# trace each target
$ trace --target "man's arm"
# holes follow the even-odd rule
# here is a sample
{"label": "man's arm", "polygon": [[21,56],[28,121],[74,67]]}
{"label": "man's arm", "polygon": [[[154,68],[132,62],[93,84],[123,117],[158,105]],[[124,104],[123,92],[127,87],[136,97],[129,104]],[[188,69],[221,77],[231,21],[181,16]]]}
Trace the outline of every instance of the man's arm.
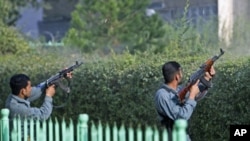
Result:
{"label": "man's arm", "polygon": [[156,97],[156,104],[158,112],[162,112],[160,113],[174,120],[181,118],[187,120],[190,118],[196,106],[196,101],[192,99],[188,99],[183,103],[185,104],[181,105],[179,103],[178,96],[172,93],[167,93],[166,95],[166,91],[163,89],[161,89],[157,92]]}
{"label": "man's arm", "polygon": [[[21,111],[21,112],[23,115],[27,115],[27,117],[33,118],[41,120],[45,120],[49,118],[52,112],[53,106],[52,100],[53,101],[52,97],[54,96],[55,92],[55,87],[56,86],[52,85],[51,86],[47,88],[45,93],[46,93],[44,101],[41,107],[39,108],[33,107],[29,107],[31,106],[27,105],[27,109],[25,110],[29,113],[25,113],[25,111]],[[37,94],[41,94],[39,93],[39,89],[34,88],[33,91],[34,92],[36,92],[34,96],[37,96]],[[37,97],[33,97],[35,98]],[[35,91],[36,90],[38,91]]]}
{"label": "man's arm", "polygon": [[52,112],[53,107],[52,102],[52,98],[48,96],[46,96],[42,105],[40,108],[34,107],[30,107],[30,102],[23,99],[18,99],[18,97],[12,95],[12,100],[8,101],[11,103],[8,103],[6,108],[10,109],[10,114],[11,118],[13,118],[18,115],[23,118],[25,117],[28,118],[32,118],[41,120],[45,120],[49,118]]}
{"label": "man's arm", "polygon": [[29,117],[36,119],[43,120],[45,120],[49,118],[52,112],[53,107],[52,102],[53,101],[52,97],[47,96],[46,95],[43,103],[41,107],[39,108],[33,107],[29,109],[29,113],[30,111]]}

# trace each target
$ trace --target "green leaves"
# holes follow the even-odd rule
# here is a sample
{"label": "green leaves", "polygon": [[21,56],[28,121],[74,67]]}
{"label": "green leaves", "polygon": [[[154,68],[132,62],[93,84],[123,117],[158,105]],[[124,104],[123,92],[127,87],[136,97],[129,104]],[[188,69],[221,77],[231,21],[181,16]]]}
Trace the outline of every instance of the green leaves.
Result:
{"label": "green leaves", "polygon": [[13,54],[17,54],[26,53],[31,49],[28,46],[28,45],[24,38],[21,37],[21,36],[14,28],[5,26],[3,25],[1,26],[0,24],[0,55]]}
{"label": "green leaves", "polygon": [[68,45],[76,46],[81,49],[87,52],[91,52],[97,50],[110,50],[114,49],[116,52],[120,52],[126,49],[126,46],[130,51],[139,50],[145,51],[146,50],[158,42],[152,41],[163,36],[161,28],[163,25],[162,19],[157,16],[147,17],[145,13],[146,8],[149,3],[148,1],[143,1],[129,0],[125,1],[119,0],[107,0],[105,1],[93,0],[91,1],[79,2],[76,9],[72,14],[71,28],[68,33],[64,40]]}
{"label": "green leaves", "polygon": [[[181,63],[185,74],[185,81],[204,61],[215,54],[209,53],[195,52],[195,55],[185,56],[178,56],[178,54],[183,54],[190,50],[183,50],[177,49],[176,53],[160,54],[155,55],[153,52],[137,52],[133,55],[128,51],[123,54],[119,54],[113,53],[112,56],[106,58],[101,56],[93,59],[89,55],[81,67],[73,72],[72,86],[70,103],[62,109],[54,109],[52,116],[63,116],[76,119],[80,113],[88,113],[93,120],[97,122],[99,120],[110,122],[118,122],[122,121],[126,123],[140,123],[143,125],[153,125],[157,124],[157,114],[156,114],[153,101],[155,92],[163,81],[161,74],[161,65],[166,61],[171,60],[175,60]],[[249,108],[250,99],[247,94],[250,90],[249,83],[250,72],[249,69],[250,61],[249,57],[235,58],[226,54],[214,64],[217,73],[213,81],[214,85],[210,90],[206,98],[199,102],[190,123],[192,139],[197,140],[226,140],[229,130],[226,130],[230,124],[249,124]],[[2,94],[2,101],[0,101],[0,106],[4,108],[4,101],[10,92],[8,84],[9,78],[15,73],[24,73],[29,75],[35,85],[46,79],[66,66],[71,65],[72,60],[81,59],[84,55],[79,53],[79,57],[64,48],[54,48],[52,47],[48,49],[36,50],[28,54],[12,55],[5,55],[0,57],[0,84],[1,82],[0,90]],[[58,91],[54,98],[56,101],[60,100],[59,96],[63,94]],[[40,107],[39,102],[32,104]],[[223,134],[214,134],[215,131]]]}
{"label": "green leaves", "polygon": [[36,0],[9,0],[7,1],[3,0],[1,1],[0,2],[0,11],[1,9],[0,18],[0,22],[2,22],[6,25],[11,26],[15,25],[15,24],[19,17],[20,19],[20,15],[19,11],[21,7],[24,7],[28,5],[29,4],[33,4],[31,5],[36,6],[38,5],[38,1]]}

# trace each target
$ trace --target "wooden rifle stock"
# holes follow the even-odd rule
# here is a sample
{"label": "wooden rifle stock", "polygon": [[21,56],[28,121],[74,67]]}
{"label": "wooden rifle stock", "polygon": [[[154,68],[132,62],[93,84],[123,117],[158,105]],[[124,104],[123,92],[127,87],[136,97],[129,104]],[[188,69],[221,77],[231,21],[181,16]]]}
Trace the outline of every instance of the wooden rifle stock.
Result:
{"label": "wooden rifle stock", "polygon": [[180,102],[183,103],[184,100],[186,95],[189,91],[193,84],[194,85],[200,78],[204,77],[204,76],[206,72],[210,72],[210,70],[215,61],[219,59],[224,53],[224,52],[221,48],[220,50],[220,54],[218,56],[216,55],[213,57],[209,59],[203,64],[200,67],[200,69],[191,75],[187,84],[182,90],[180,90],[178,94]]}
{"label": "wooden rifle stock", "polygon": [[190,82],[188,85],[179,92],[179,98],[182,103],[183,101],[184,100],[186,95],[190,89],[192,85]]}

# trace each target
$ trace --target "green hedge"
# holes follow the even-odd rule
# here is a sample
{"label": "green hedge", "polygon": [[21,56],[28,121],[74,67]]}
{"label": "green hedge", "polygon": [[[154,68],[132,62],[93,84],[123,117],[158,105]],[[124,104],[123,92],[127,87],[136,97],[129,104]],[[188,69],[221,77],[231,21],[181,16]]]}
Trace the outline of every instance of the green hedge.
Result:
{"label": "green hedge", "polygon": [[[0,58],[0,75],[1,107],[4,107],[4,101],[10,92],[8,84],[10,76],[16,73],[25,73],[30,76],[34,85],[44,80],[63,68],[73,64],[75,60],[83,60],[84,64],[78,69],[74,71],[74,77],[72,80],[72,88],[70,101],[66,107],[59,109],[54,109],[52,116],[56,116],[77,119],[78,114],[83,113],[87,113],[93,121],[113,122],[115,121],[119,124],[124,123],[157,125],[157,116],[154,107],[153,99],[155,92],[163,81],[161,74],[161,66],[165,61],[176,60],[180,62],[185,70],[185,79],[200,66],[205,60],[214,55],[213,53],[209,53],[184,57],[171,57],[171,54],[158,54],[154,55],[147,53],[132,55],[128,53],[121,55],[112,55],[110,59],[101,58],[94,60],[86,59],[83,55],[67,51],[63,52],[59,52],[59,48],[54,50],[46,50],[46,57],[44,51],[39,51],[32,54],[28,54],[21,56],[8,56]],[[208,97],[199,102],[190,123],[191,131],[191,135],[194,141],[212,141],[226,141],[229,137],[229,124],[250,124],[249,113],[249,104],[250,98],[248,94],[250,88],[248,84],[250,73],[248,69],[249,67],[250,58],[246,57],[242,58],[232,58],[226,54],[215,65],[217,72],[214,82],[214,86],[209,92]],[[57,103],[61,93],[57,93],[54,98]],[[33,104],[35,106],[39,106],[43,99]]]}
{"label": "green hedge", "polygon": [[192,134],[194,140],[197,141],[206,139],[208,141],[229,141],[229,126],[232,124],[250,124],[250,117],[249,119],[250,111],[250,97],[248,94],[250,90],[249,81],[250,73],[249,69],[250,65],[250,57],[243,57],[245,58],[227,60],[217,66],[217,73],[214,82],[214,86],[209,93],[207,98],[200,102],[194,114],[191,122]]}

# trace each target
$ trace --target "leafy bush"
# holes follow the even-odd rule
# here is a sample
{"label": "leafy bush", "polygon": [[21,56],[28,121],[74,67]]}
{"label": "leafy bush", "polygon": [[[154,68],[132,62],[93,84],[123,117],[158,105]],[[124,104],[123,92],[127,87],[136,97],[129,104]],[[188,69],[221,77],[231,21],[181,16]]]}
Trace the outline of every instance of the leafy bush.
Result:
{"label": "leafy bush", "polygon": [[[74,71],[74,77],[72,80],[72,85],[71,98],[68,104],[64,108],[54,109],[52,116],[65,117],[69,117],[76,120],[79,113],[87,113],[93,121],[113,122],[129,124],[130,123],[146,125],[157,125],[157,115],[155,111],[153,102],[154,94],[157,89],[163,81],[161,74],[161,66],[165,61],[172,60],[176,60],[180,62],[186,73],[185,78],[187,79],[190,74],[196,70],[198,66],[211,56],[211,54],[201,54],[200,56],[174,57],[170,55],[161,54],[153,55],[150,53],[140,53],[133,55],[127,52],[122,55],[117,55],[113,54],[111,58],[95,60],[85,60],[83,65],[78,69]],[[231,58],[225,54],[215,65],[217,72],[214,82],[214,86],[209,92],[206,98],[199,102],[190,123],[192,140],[221,140],[228,140],[229,124],[245,124],[249,123],[249,112],[248,108],[250,99],[246,95],[249,90],[248,84],[248,80],[250,73],[248,70],[250,59],[246,57],[242,58]],[[48,49],[21,56],[10,56],[0,59],[1,67],[0,72],[1,78],[0,78],[2,98],[1,107],[3,107],[4,101],[10,92],[8,82],[11,75],[22,72],[28,74],[31,78],[34,85],[44,80],[54,74],[59,70],[72,63],[72,60],[83,59],[81,55],[77,55],[67,52],[63,53],[57,51],[62,49],[54,48],[56,49]],[[60,104],[59,97],[64,93],[57,93],[54,98],[57,103],[55,104]],[[33,106],[40,106],[39,100],[37,103],[33,103]],[[46,57],[43,56],[45,51]]]}
{"label": "leafy bush", "polygon": [[82,1],[80,0],[76,7],[75,11],[72,12],[72,16],[71,27],[64,40],[67,45],[75,47],[85,52],[92,52],[98,50],[104,51],[109,53],[112,49],[119,53],[122,52],[128,48],[132,52],[136,50],[144,51],[154,46],[163,46],[163,40],[159,40],[163,37],[165,32],[163,29],[164,21],[157,14],[150,16],[146,16],[145,12],[150,1],[149,0],[139,1],[134,0],[120,1],[108,0],[104,2],[96,0],[88,0]]}
{"label": "leafy bush", "polygon": [[193,116],[193,118],[190,124],[192,131],[193,140],[197,140],[197,141],[206,139],[208,141],[225,141],[229,140],[229,126],[233,124],[250,124],[249,115],[250,99],[247,95],[250,89],[248,85],[249,81],[250,72],[248,68],[250,63],[249,57],[237,59],[227,60],[217,66],[217,72],[216,76],[214,80],[214,86],[208,94],[208,98],[200,102]]}
{"label": "leafy bush", "polygon": [[10,54],[14,54],[29,53],[27,52],[31,50],[30,49],[26,41],[25,40],[14,28],[5,26],[4,25],[0,23],[0,54],[3,55]]}

